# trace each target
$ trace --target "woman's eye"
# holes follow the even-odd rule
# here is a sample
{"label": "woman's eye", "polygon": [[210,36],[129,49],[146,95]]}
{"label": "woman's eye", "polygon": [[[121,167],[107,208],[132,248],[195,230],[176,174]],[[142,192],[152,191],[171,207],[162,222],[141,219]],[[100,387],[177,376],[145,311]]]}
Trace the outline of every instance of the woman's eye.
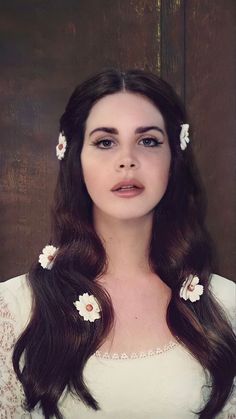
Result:
{"label": "woman's eye", "polygon": [[[95,141],[94,145],[99,148],[105,149],[106,148],[110,148],[109,145],[114,141],[107,139],[103,139],[105,140],[101,140]],[[104,146],[105,147],[100,147],[100,144],[103,144]]]}
{"label": "woman's eye", "polygon": [[[143,141],[145,146],[155,147],[160,145],[161,144],[163,143],[153,138],[145,137],[147,138],[144,138],[140,141]],[[152,141],[152,145],[151,143]]]}
{"label": "woman's eye", "polygon": [[[99,140],[94,142],[93,145],[98,148],[103,149],[110,149],[111,147],[111,143],[113,143],[115,142],[109,139],[102,139],[104,140]],[[143,141],[144,146],[147,147],[154,147],[158,146],[163,143],[155,139],[150,137],[147,137],[142,139],[139,141]]]}

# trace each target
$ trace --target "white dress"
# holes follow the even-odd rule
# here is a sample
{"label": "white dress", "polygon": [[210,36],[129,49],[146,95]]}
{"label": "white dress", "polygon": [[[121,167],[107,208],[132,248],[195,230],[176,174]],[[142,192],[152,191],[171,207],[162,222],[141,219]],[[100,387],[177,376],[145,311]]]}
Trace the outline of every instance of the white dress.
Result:
{"label": "white dress", "polygon": [[[102,409],[97,411],[87,407],[80,401],[64,391],[58,404],[65,419],[191,419],[200,417],[193,412],[202,409],[209,396],[208,390],[203,386],[208,382],[209,377],[197,360],[178,342],[173,340],[166,347],[154,349],[144,353],[135,353],[128,357],[124,354],[116,354],[110,355],[97,352],[89,358],[84,370],[84,376],[85,382]],[[0,419],[39,418],[44,417],[39,406],[30,413],[24,411],[21,406],[23,398],[23,392],[20,384],[16,378],[11,363],[12,347],[17,338],[24,328],[28,321],[31,308],[31,295],[27,284],[25,274],[0,284]],[[236,285],[231,281],[213,273],[210,285],[214,294],[225,310],[227,316],[234,328],[236,327]],[[236,418],[236,394],[233,392],[221,413],[217,415],[217,419],[231,419]]]}

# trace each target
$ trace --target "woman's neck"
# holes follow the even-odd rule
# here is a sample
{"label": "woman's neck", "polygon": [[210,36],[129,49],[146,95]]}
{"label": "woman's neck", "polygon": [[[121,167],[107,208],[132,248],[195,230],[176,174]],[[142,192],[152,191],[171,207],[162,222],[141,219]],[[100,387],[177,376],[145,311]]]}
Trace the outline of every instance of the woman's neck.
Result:
{"label": "woman's neck", "polygon": [[108,256],[108,268],[107,275],[117,278],[123,281],[131,281],[138,277],[145,275],[151,272],[148,261],[149,248],[152,225],[152,214],[149,214],[144,217],[130,220],[119,220],[112,218],[101,216],[94,217],[94,223],[97,234],[101,237]]}

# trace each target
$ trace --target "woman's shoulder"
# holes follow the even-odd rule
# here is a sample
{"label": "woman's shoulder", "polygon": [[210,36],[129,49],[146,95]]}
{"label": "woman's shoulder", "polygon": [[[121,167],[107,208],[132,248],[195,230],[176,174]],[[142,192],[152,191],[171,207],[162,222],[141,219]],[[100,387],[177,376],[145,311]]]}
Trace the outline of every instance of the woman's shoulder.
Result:
{"label": "woman's shoulder", "polygon": [[236,326],[236,283],[228,279],[217,274],[212,274],[211,276],[210,283],[209,287],[213,295],[223,308],[228,316],[232,324],[234,329]]}
{"label": "woman's shoulder", "polygon": [[0,286],[1,292],[3,292],[7,290],[14,293],[25,289],[28,287],[27,283],[27,279],[28,275],[29,274],[25,273],[9,279],[5,281],[1,282],[0,281]]}
{"label": "woman's shoulder", "polygon": [[14,319],[16,324],[20,327],[24,326],[28,320],[30,315],[32,302],[31,291],[28,282],[27,278],[27,274],[23,274],[16,277],[12,278],[0,283],[0,315],[3,320],[9,318]]}
{"label": "woman's shoulder", "polygon": [[211,275],[210,284],[210,289],[216,298],[220,300],[220,302],[226,306],[227,307],[233,307],[235,306],[236,298],[236,283],[231,280],[228,279],[217,274],[213,274]]}
{"label": "woman's shoulder", "polygon": [[1,396],[0,407],[0,418],[21,418],[26,417],[26,413],[21,406],[24,399],[23,389],[15,374],[12,363],[12,356],[15,343],[27,324],[30,317],[31,309],[31,294],[27,279],[27,274],[24,274],[0,283],[0,368],[1,374],[0,381],[0,392]]}

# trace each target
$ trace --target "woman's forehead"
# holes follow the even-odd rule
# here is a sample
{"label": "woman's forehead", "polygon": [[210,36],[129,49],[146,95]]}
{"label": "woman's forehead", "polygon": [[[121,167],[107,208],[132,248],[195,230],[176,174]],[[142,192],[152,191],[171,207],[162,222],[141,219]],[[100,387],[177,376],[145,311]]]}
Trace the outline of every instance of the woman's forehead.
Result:
{"label": "woman's forehead", "polygon": [[119,93],[110,94],[105,96],[96,102],[92,108],[88,116],[86,126],[92,128],[99,124],[111,124],[115,126],[120,123],[128,122],[129,121],[135,123],[136,120],[139,126],[145,124],[153,125],[158,122],[164,129],[164,121],[161,113],[157,107],[151,102],[151,100],[143,95],[130,92],[117,92]]}

